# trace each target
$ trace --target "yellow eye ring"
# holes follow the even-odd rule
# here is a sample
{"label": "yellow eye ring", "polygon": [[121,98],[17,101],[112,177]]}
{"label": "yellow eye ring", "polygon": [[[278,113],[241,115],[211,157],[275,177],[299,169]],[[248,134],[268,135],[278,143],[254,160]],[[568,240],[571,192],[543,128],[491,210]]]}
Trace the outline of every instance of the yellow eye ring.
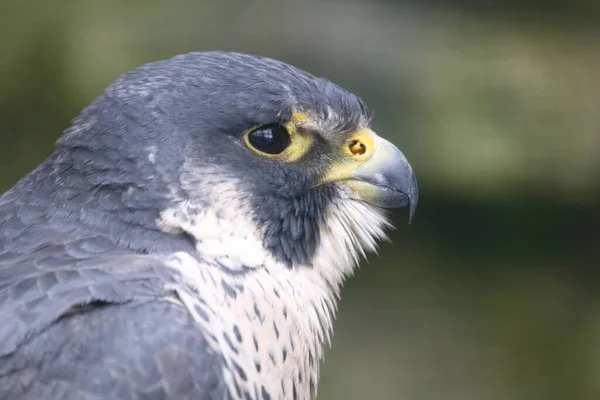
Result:
{"label": "yellow eye ring", "polygon": [[303,128],[303,126],[306,122],[306,118],[294,118],[295,114],[289,122],[283,123],[271,123],[253,127],[245,133],[243,138],[246,146],[255,153],[266,158],[275,159],[286,162],[295,162],[304,156],[311,147],[313,140],[313,133]]}
{"label": "yellow eye ring", "polygon": [[262,125],[250,131],[246,134],[246,140],[248,145],[259,152],[271,155],[277,155],[283,153],[292,143],[290,135],[286,127],[277,123],[271,123],[273,124]]}

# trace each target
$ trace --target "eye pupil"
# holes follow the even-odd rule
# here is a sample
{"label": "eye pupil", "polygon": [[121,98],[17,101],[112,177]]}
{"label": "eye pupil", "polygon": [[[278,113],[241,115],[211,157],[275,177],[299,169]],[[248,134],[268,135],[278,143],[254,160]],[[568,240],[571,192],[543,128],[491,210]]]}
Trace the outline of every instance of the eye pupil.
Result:
{"label": "eye pupil", "polygon": [[280,154],[289,146],[291,142],[289,134],[284,126],[277,124],[268,124],[270,125],[265,125],[258,128],[248,134],[248,141],[255,149],[268,154]]}

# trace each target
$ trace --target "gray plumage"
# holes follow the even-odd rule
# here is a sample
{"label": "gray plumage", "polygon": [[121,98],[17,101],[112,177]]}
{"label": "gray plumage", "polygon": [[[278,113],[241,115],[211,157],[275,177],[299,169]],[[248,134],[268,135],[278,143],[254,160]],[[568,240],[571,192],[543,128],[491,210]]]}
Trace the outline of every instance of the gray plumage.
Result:
{"label": "gray plumage", "polygon": [[122,250],[102,236],[74,239],[75,235],[48,227],[47,217],[41,212],[36,217],[29,209],[20,214],[15,207],[5,203],[0,208],[0,215],[7,218],[2,223],[2,250],[0,258],[0,351],[0,399],[190,399],[194,398],[219,399],[227,397],[219,369],[222,360],[209,347],[190,316],[178,306],[164,301],[174,295],[164,286],[174,283],[174,270],[164,267],[164,260]]}
{"label": "gray plumage", "polygon": [[[307,398],[315,394],[323,342],[327,339],[340,285],[355,265],[356,254],[372,249],[386,222],[377,208],[355,198],[357,193],[337,181],[323,181],[332,165],[343,164],[345,155],[337,151],[352,133],[368,127],[369,119],[361,99],[329,82],[274,60],[233,53],[192,53],[140,67],[122,76],[76,118],[48,159],[0,198],[0,399],[244,399]],[[244,146],[243,135],[251,128],[272,123],[287,124],[298,110],[310,116],[310,146],[299,160],[292,162],[262,156]],[[403,182],[377,183],[386,190],[401,194],[402,205],[416,205],[416,184],[411,168],[390,174]],[[330,249],[337,243],[348,249]]]}

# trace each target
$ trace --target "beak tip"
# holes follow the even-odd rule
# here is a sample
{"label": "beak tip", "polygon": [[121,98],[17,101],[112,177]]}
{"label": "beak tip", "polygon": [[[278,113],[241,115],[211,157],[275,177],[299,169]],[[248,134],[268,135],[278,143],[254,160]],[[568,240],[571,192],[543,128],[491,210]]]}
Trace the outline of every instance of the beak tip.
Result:
{"label": "beak tip", "polygon": [[409,218],[408,223],[411,224],[414,218],[416,211],[418,203],[418,199],[419,195],[418,186],[415,174],[412,172],[412,178],[410,194],[408,195],[409,203]]}
{"label": "beak tip", "polygon": [[412,222],[414,218],[416,211],[416,202],[414,202],[411,200],[410,202],[409,209],[408,224],[410,225]]}

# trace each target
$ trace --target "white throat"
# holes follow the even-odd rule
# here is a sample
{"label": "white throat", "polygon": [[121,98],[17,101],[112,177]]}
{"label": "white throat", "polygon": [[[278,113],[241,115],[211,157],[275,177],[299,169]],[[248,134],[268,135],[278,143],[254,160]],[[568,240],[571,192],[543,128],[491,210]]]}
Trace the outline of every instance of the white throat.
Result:
{"label": "white throat", "polygon": [[[223,372],[233,393],[244,392],[260,394],[264,387],[271,399],[292,398],[295,391],[297,399],[310,399],[315,393],[324,344],[330,341],[339,292],[345,278],[352,274],[361,255],[375,250],[377,240],[385,237],[383,229],[389,225],[381,213],[366,204],[342,198],[327,210],[324,226],[320,226],[320,243],[310,265],[296,265],[290,267],[276,260],[262,245],[260,232],[249,218],[249,211],[243,202],[210,209],[199,209],[188,203],[183,203],[177,208],[164,211],[158,223],[163,230],[171,232],[184,231],[196,239],[196,247],[203,261],[199,263],[190,256],[180,255],[181,261],[172,265],[182,273],[185,286],[193,290],[178,290],[178,294],[188,310],[207,332],[211,346],[224,357],[228,366]],[[195,310],[199,305],[208,316],[208,320]],[[240,368],[244,373],[230,373]]]}

